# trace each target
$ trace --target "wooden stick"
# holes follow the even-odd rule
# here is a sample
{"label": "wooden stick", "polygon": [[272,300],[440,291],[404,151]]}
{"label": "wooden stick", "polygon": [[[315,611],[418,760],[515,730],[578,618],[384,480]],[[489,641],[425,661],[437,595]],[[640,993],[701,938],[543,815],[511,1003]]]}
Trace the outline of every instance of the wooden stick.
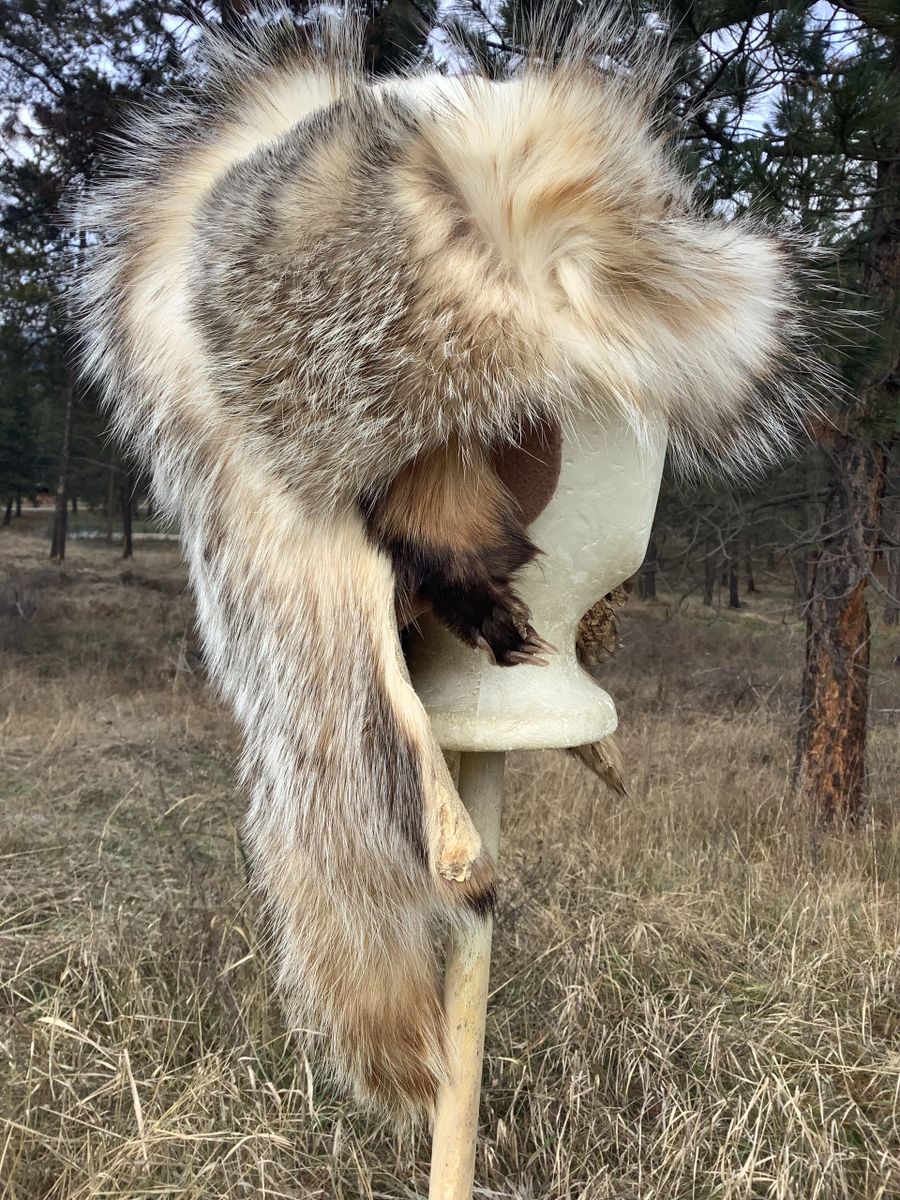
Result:
{"label": "wooden stick", "polygon": [[[438,1095],[433,1135],[429,1200],[472,1200],[491,947],[492,919],[488,917],[471,928],[451,935],[446,962],[444,1001],[451,1042],[451,1078]],[[499,752],[460,754],[458,791],[486,847],[496,861],[498,853],[505,755]]]}

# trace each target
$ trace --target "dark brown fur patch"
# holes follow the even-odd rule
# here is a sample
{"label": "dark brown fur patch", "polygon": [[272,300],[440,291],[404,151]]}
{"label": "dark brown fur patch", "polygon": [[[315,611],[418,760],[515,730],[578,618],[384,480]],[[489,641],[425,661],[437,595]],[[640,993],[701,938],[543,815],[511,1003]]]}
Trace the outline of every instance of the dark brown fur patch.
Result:
{"label": "dark brown fur patch", "polygon": [[526,534],[515,503],[480,449],[463,460],[455,443],[419,458],[400,474],[369,515],[369,531],[391,556],[397,581],[401,622],[409,616],[416,600],[425,601],[438,618],[467,645],[489,648],[499,666],[513,664],[527,637],[528,611],[513,589],[512,576],[539,552]]}

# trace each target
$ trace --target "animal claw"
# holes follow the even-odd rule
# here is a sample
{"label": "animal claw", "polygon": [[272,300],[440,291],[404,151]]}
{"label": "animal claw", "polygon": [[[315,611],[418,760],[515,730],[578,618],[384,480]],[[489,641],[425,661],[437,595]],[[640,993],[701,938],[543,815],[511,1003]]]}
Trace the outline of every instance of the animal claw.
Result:
{"label": "animal claw", "polygon": [[507,661],[514,664],[542,666],[544,667],[549,665],[546,659],[537,657],[531,653],[515,651],[507,654]]}
{"label": "animal claw", "polygon": [[479,635],[476,640],[476,647],[486,655],[490,662],[494,665],[496,665],[496,657],[492,648],[486,639],[481,635]]}
{"label": "animal claw", "polygon": [[529,626],[526,641],[526,645],[548,653],[558,653],[558,648],[554,645],[536,633],[533,628]]}

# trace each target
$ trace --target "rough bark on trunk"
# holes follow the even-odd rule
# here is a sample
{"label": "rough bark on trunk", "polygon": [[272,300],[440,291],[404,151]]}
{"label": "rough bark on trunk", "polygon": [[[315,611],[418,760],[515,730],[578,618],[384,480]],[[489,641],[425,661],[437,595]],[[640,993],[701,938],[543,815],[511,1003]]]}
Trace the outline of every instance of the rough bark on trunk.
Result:
{"label": "rough bark on trunk", "polygon": [[130,559],[133,555],[132,520],[132,482],[130,470],[122,472],[121,503],[123,527],[123,559]]}
{"label": "rough bark on trunk", "polygon": [[870,650],[870,627],[865,587],[874,559],[885,470],[885,453],[859,439],[842,438],[830,454],[830,480],[823,524],[822,548],[815,565],[807,614],[807,646],[797,758],[797,771],[799,786],[821,820],[857,820],[864,810],[866,793],[866,739]]}
{"label": "rough bark on trunk", "polygon": [[[870,660],[869,615],[865,589],[873,564],[880,527],[887,454],[873,433],[882,402],[900,368],[900,129],[894,129],[877,164],[875,186],[880,202],[873,215],[861,290],[880,314],[881,338],[870,354],[868,376],[860,382],[854,403],[828,449],[830,476],[821,550],[813,578],[807,622],[807,645],[796,774],[802,790],[822,819],[856,821],[864,811],[866,800],[866,742]],[[891,81],[900,85],[900,40],[890,46]]]}
{"label": "rough bark on trunk", "polygon": [[51,542],[50,559],[61,562],[65,559],[66,549],[67,521],[67,480],[69,465],[74,398],[74,381],[70,370],[66,387],[62,439],[60,452],[59,469],[55,498],[55,512]]}

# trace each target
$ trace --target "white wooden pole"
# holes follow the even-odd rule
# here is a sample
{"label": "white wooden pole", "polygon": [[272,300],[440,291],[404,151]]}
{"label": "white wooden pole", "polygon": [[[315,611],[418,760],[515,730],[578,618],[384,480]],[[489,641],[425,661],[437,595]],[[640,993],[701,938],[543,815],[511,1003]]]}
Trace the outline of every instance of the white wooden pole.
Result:
{"label": "white wooden pole", "polygon": [[[471,928],[451,935],[447,954],[444,995],[445,1010],[451,1042],[451,1078],[438,1094],[433,1135],[429,1200],[472,1200],[491,949],[492,921],[490,916]],[[458,791],[487,849],[497,861],[502,801],[505,754],[498,752],[460,754]]]}

